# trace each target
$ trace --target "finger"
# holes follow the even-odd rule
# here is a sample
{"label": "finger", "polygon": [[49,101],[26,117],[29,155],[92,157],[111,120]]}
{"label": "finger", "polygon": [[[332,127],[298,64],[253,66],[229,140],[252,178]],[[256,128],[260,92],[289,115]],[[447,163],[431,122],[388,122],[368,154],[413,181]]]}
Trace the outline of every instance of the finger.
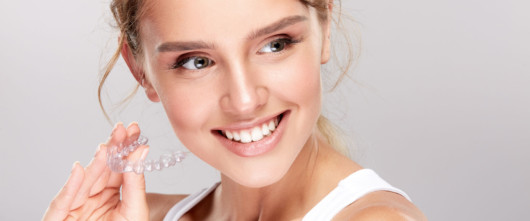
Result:
{"label": "finger", "polygon": [[124,141],[127,137],[126,131],[124,126],[122,122],[118,122],[115,126],[108,141],[106,142],[106,146],[110,148],[114,146],[120,146]]}
{"label": "finger", "polygon": [[83,206],[71,212],[71,213],[76,220],[88,220],[89,218],[93,218],[101,216],[101,214],[95,212],[100,210],[103,207],[108,208],[107,211],[111,208],[116,208],[116,205],[118,205],[118,201],[116,199],[120,200],[120,193],[119,189],[115,189],[111,190],[107,189],[98,194],[91,197],[87,202],[83,204]]}
{"label": "finger", "polygon": [[77,208],[83,204],[88,198],[90,193],[91,188],[101,175],[106,167],[106,153],[100,149],[99,149],[93,159],[85,169],[85,178],[78,193],[71,206],[71,210]]}
{"label": "finger", "polygon": [[[98,178],[90,190],[89,195],[89,197],[91,197],[101,192],[107,185],[108,184],[111,172],[109,168],[107,167],[105,167],[102,173]],[[105,153],[107,152],[107,148],[104,144],[100,144],[100,147],[99,147],[102,152]]]}
{"label": "finger", "polygon": [[[103,173],[98,179],[90,191],[90,196],[92,196],[98,193],[104,189],[106,187],[119,187],[121,184],[121,176],[114,176],[110,179],[112,175],[111,171],[107,168]],[[136,140],[138,139],[140,132],[137,122],[133,122],[128,126],[126,130],[127,136],[126,140],[128,140],[129,141],[123,143],[131,143]],[[116,133],[113,130],[113,134]],[[102,148],[107,148],[104,144],[105,147]],[[111,180],[110,182],[109,184],[109,180]],[[121,132],[116,132],[119,133]]]}
{"label": "finger", "polygon": [[119,191],[114,193],[110,191],[106,191],[97,197],[101,197],[100,201],[105,202],[105,203],[101,205],[92,212],[88,218],[87,216],[84,220],[94,220],[92,221],[101,220],[106,220],[103,218],[105,214],[109,214],[108,211],[116,208],[120,200],[120,196]]}
{"label": "finger", "polygon": [[[133,172],[123,173],[122,199],[122,203],[121,205],[124,212],[123,214],[127,217],[142,217],[148,219],[146,194],[145,179],[144,174],[137,174]],[[148,146],[142,145],[139,149],[129,156],[127,160],[131,162],[135,162],[146,158],[148,151]]]}
{"label": "finger", "polygon": [[123,175],[122,173],[118,173],[116,172],[110,171],[110,174],[109,179],[105,188],[120,188],[123,182]]}
{"label": "finger", "polygon": [[128,125],[127,130],[127,134],[129,143],[133,143],[131,142],[138,140],[140,134],[140,130],[137,122],[132,122],[132,123]]}
{"label": "finger", "polygon": [[67,181],[63,187],[58,193],[51,203],[46,212],[43,218],[44,221],[61,220],[66,218],[70,210],[71,205],[81,186],[83,182],[84,178],[84,172],[82,167],[79,162],[75,162],[72,169],[71,174]]}
{"label": "finger", "polygon": [[[137,123],[133,121],[127,128],[125,133],[127,138],[121,138],[122,134],[121,130],[113,132],[113,134],[116,134],[120,136],[120,139],[115,138],[111,138],[108,142],[109,145],[112,145],[119,146],[119,143],[127,143],[129,144],[138,139],[140,132],[140,130]],[[118,188],[122,185],[123,179],[123,174],[114,172],[111,171],[110,173],[108,182],[106,187],[109,188]],[[124,139],[128,141],[123,141]],[[138,149],[137,151],[134,152],[138,152]]]}
{"label": "finger", "polygon": [[[85,178],[83,183],[75,199],[71,206],[71,209],[75,209],[84,204],[90,195],[91,190],[98,179],[103,175],[106,168],[106,151],[107,149],[105,145],[100,145],[96,154],[92,160],[89,164],[85,169]],[[121,123],[118,123],[113,131],[111,141],[118,142],[121,138],[121,142],[126,137],[125,133],[125,129]]]}

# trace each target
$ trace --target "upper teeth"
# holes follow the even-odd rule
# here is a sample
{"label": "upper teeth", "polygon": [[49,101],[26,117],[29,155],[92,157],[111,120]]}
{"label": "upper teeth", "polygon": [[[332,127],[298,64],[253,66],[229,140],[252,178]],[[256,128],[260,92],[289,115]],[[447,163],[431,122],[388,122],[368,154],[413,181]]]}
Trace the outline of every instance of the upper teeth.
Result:
{"label": "upper teeth", "polygon": [[271,134],[276,128],[279,122],[278,118],[275,118],[259,126],[258,126],[248,129],[237,131],[231,131],[225,130],[221,132],[228,138],[228,139],[241,142],[242,143],[248,143],[258,141]]}

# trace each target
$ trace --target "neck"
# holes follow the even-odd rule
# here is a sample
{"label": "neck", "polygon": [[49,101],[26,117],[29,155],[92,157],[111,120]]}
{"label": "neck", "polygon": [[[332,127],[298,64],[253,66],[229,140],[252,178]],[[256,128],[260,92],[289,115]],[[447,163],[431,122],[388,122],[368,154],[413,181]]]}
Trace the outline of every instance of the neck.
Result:
{"label": "neck", "polygon": [[306,143],[291,167],[285,175],[277,182],[271,185],[260,188],[250,188],[237,183],[222,174],[222,185],[216,190],[214,199],[218,209],[222,216],[230,220],[280,220],[297,218],[301,218],[322,198],[334,188],[336,187],[337,183],[347,175],[360,168],[357,164],[338,153],[331,147],[316,133]]}

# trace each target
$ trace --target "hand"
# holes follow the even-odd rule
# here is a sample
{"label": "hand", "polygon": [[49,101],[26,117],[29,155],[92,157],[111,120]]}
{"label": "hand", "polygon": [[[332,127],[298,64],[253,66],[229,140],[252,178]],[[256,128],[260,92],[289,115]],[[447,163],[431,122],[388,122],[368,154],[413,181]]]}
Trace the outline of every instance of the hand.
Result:
{"label": "hand", "polygon": [[[143,173],[139,175],[132,172],[126,173],[113,173],[106,165],[106,157],[107,149],[113,146],[117,146],[122,143],[129,143],[137,139],[140,133],[138,125],[134,122],[125,129],[122,123],[118,123],[115,127],[110,138],[106,144],[100,144],[98,150],[89,165],[84,168],[77,162],[73,166],[71,174],[66,183],[50,204],[43,218],[43,221],[74,220],[148,220],[149,216],[145,190],[145,181]],[[127,160],[134,161],[145,158],[148,150],[148,146],[141,146],[127,157]],[[120,201],[120,186],[122,191],[122,198]]]}

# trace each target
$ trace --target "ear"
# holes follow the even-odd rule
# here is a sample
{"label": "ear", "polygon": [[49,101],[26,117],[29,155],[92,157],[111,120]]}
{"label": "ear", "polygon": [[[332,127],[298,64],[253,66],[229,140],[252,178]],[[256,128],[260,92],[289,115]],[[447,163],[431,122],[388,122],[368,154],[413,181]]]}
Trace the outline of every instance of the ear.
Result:
{"label": "ear", "polygon": [[121,54],[133,76],[140,85],[141,86],[145,89],[145,92],[148,98],[153,102],[158,102],[161,100],[160,99],[156,91],[153,87],[151,83],[147,78],[143,69],[138,63],[136,59],[132,53],[128,44],[127,43],[123,43],[121,51]]}
{"label": "ear", "polygon": [[323,29],[322,42],[321,63],[322,64],[324,64],[328,62],[330,58],[330,44],[331,26],[332,16],[333,4],[333,0],[329,0],[328,5],[328,15],[327,20],[321,25],[323,25]]}

